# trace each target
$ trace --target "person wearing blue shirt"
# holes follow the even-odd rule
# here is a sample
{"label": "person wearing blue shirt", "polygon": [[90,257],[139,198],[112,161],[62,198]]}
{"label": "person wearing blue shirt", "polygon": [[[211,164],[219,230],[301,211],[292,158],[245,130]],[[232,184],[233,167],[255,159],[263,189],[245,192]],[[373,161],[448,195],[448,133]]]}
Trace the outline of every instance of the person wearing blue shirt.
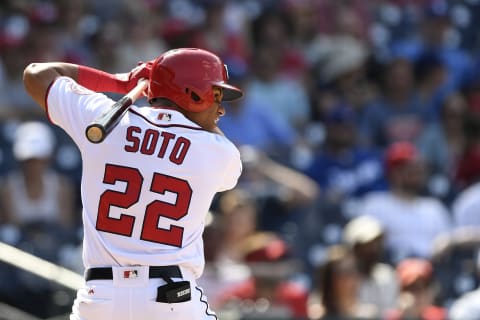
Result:
{"label": "person wearing blue shirt", "polygon": [[342,104],[337,106],[332,110],[326,113],[324,120],[326,127],[326,140],[323,147],[314,157],[311,163],[304,172],[314,179],[320,186],[324,194],[331,199],[334,198],[359,197],[370,191],[379,190],[383,190],[387,187],[383,170],[382,156],[380,152],[370,148],[360,146],[356,140],[357,133],[356,129],[354,112],[349,106]]}
{"label": "person wearing blue shirt", "polygon": [[269,155],[280,153],[284,153],[294,146],[297,139],[297,134],[293,127],[277,114],[270,112],[268,108],[258,107],[251,104],[247,104],[243,101],[229,103],[229,111],[222,118],[220,125],[221,129],[235,145],[250,145],[262,150]]}

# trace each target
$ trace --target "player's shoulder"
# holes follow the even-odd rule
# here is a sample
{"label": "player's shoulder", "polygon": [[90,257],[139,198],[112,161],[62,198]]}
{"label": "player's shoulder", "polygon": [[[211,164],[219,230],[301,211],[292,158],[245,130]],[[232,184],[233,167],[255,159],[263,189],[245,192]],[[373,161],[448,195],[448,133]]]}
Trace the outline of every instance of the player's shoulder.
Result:
{"label": "player's shoulder", "polygon": [[220,134],[214,133],[210,133],[213,140],[220,144],[224,145],[226,149],[227,148],[230,149],[230,150],[238,152],[238,148],[225,136]]}
{"label": "player's shoulder", "polygon": [[207,132],[206,138],[208,145],[216,151],[215,154],[223,153],[226,157],[231,158],[236,158],[240,161],[240,152],[236,146],[225,136],[220,134],[215,133]]}

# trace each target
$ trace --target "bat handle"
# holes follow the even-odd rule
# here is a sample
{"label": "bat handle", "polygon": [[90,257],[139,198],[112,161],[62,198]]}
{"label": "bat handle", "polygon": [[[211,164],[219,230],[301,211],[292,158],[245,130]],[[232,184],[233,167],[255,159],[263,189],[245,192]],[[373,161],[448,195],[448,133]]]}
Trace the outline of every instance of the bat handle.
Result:
{"label": "bat handle", "polygon": [[132,101],[133,102],[139,98],[143,93],[147,87],[149,82],[148,79],[147,79],[144,78],[140,79],[135,87],[124,96],[127,97],[131,99]]}
{"label": "bat handle", "polygon": [[141,96],[148,85],[148,79],[140,79],[136,87],[135,87],[119,100],[112,105],[111,108],[101,115],[90,124],[87,127],[85,132],[88,140],[93,143],[98,143],[102,142],[119,121],[130,105]]}

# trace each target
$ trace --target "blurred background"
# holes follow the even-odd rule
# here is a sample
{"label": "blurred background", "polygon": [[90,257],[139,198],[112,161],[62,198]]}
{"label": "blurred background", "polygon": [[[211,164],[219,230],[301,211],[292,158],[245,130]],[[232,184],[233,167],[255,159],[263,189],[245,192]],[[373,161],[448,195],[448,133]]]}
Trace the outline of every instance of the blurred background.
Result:
{"label": "blurred background", "polygon": [[[116,0],[2,0],[0,10],[0,242],[18,248],[82,275],[81,248],[82,231],[80,194],[81,158],[76,146],[62,130],[52,125],[23,89],[22,72],[29,62],[62,61],[88,65],[113,73],[129,72],[139,61],[149,61],[170,48],[200,47],[218,54],[228,66],[230,81],[245,90],[245,99],[226,105],[227,113],[220,121],[221,129],[241,151],[244,170],[236,189],[217,196],[209,213],[204,237],[207,266],[200,281],[220,319],[480,319],[479,259],[480,225],[480,0],[472,0]],[[0,260],[0,319],[66,319],[76,291]]]}

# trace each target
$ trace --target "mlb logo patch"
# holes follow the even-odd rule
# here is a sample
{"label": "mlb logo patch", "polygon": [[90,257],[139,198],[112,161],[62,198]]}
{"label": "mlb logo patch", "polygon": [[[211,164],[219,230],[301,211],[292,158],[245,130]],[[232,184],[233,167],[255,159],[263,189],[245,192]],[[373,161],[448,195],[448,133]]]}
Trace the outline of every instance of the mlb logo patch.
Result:
{"label": "mlb logo patch", "polygon": [[133,278],[137,278],[138,276],[138,271],[136,270],[128,270],[123,272],[123,277],[126,279]]}
{"label": "mlb logo patch", "polygon": [[158,118],[159,120],[166,121],[171,121],[172,115],[170,113],[166,113],[162,112],[160,114],[159,112]]}

